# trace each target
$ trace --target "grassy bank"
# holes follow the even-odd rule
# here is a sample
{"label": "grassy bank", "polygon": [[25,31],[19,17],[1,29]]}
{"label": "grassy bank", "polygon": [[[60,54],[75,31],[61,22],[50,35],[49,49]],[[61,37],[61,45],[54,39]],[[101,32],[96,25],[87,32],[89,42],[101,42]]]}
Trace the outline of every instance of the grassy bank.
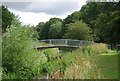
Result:
{"label": "grassy bank", "polygon": [[100,55],[103,54],[108,54],[112,52],[113,51],[108,50],[106,44],[94,44],[92,45],[83,47],[69,52],[70,51],[66,51],[62,50],[62,51],[57,48],[46,49],[44,50],[40,50],[39,53],[41,53],[45,55],[47,60],[46,62],[39,65],[39,68],[37,68],[36,72],[31,72],[35,74],[30,74],[23,77],[24,76],[19,75],[9,74],[9,78],[8,75],[4,76],[5,77],[7,76],[8,79],[15,79],[28,78],[41,79],[39,78],[43,75],[46,76],[50,79],[117,79],[118,77],[118,73],[117,67],[118,69],[117,61],[118,63],[117,55],[108,55],[110,56],[104,55]]}
{"label": "grassy bank", "polygon": [[[67,79],[117,79],[118,77],[118,55],[111,50],[108,50],[106,45],[104,44],[97,44],[89,46],[81,48],[80,48],[71,52],[62,52],[61,56],[55,60],[54,61],[50,61],[50,62],[45,64],[46,68],[43,68],[47,70],[45,71],[48,72],[49,76],[49,78],[62,79],[60,78]],[[106,54],[107,55],[102,55],[102,54]],[[109,55],[109,54],[113,54],[114,55]]]}
{"label": "grassy bank", "polygon": [[[116,68],[117,68],[117,62],[116,61],[118,60],[113,59],[114,57],[112,58],[112,57],[109,57],[107,58],[105,56],[100,56],[101,53],[105,53],[108,54],[111,52],[111,51],[107,49],[107,46],[105,44],[95,44],[95,45],[90,45],[91,46],[83,47],[76,50],[73,50],[72,52],[67,52],[66,51],[65,52],[63,50],[57,58],[53,60],[51,60],[43,65],[42,65],[42,68],[43,68],[44,72],[45,72],[50,76],[47,77],[52,78],[52,79],[106,79],[106,78],[110,78],[111,79],[111,78],[118,78],[116,77],[117,76],[117,73],[116,73],[117,71],[115,73],[111,71],[111,72],[109,70],[110,70],[110,68],[115,68],[114,66],[111,66],[106,63],[109,63],[109,62],[111,63],[109,60],[109,59],[113,59],[113,61],[111,65],[113,64],[113,62],[116,62],[116,64],[114,63],[116,65]],[[103,64],[102,63],[104,63],[104,65],[106,65],[106,66],[102,67]],[[49,52],[50,50],[47,50],[47,52],[51,53]],[[110,68],[105,67],[108,65],[108,67],[110,67]],[[113,74],[114,76],[111,76]],[[109,72],[107,72],[108,70]],[[108,73],[107,75],[106,73]],[[37,78],[39,78],[39,76]],[[107,77],[108,75],[109,77]],[[105,60],[107,60],[105,61]],[[106,69],[108,69],[106,70]],[[111,73],[109,74],[109,73]],[[110,74],[111,74],[111,75]]]}

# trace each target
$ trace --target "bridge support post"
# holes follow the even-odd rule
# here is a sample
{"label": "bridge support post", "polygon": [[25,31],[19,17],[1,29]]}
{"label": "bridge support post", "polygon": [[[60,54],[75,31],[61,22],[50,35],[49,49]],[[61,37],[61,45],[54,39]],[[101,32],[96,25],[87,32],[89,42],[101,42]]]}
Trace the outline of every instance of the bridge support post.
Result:
{"label": "bridge support post", "polygon": [[65,44],[67,47],[68,40],[65,40]]}
{"label": "bridge support post", "polygon": [[52,40],[49,40],[50,45],[52,42]]}
{"label": "bridge support post", "polygon": [[81,41],[79,41],[79,47],[81,45]]}

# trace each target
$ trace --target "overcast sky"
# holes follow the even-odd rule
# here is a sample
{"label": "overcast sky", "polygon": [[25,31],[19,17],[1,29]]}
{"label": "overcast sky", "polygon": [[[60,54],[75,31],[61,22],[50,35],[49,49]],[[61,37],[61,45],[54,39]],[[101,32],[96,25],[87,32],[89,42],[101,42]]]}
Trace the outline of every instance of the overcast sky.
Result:
{"label": "overcast sky", "polygon": [[60,0],[62,1],[53,1],[49,2],[51,1],[47,2],[49,1],[44,2],[46,1],[32,2],[2,2],[3,5],[7,6],[9,10],[20,17],[20,21],[24,24],[36,25],[40,22],[45,22],[49,20],[50,18],[57,17],[63,19],[67,17],[67,15],[71,14],[72,12],[80,10],[83,4],[84,5],[86,2],[86,0],[83,0],[79,1],[81,0],[68,1],[64,1]]}

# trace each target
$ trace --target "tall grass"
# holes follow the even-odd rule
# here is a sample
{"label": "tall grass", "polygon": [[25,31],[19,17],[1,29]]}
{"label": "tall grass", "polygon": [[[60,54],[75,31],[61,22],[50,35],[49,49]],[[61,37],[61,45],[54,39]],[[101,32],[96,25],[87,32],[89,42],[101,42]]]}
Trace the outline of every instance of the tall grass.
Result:
{"label": "tall grass", "polygon": [[[58,48],[53,48],[39,51],[39,53],[45,55],[46,59],[49,59],[46,62],[38,64],[39,66],[39,68],[32,69],[32,66],[31,69],[31,73],[29,72],[25,77],[21,75],[17,75],[14,73],[7,73],[7,75],[4,75],[4,73],[3,73],[4,77],[9,79],[13,79],[20,78],[18,79],[25,78],[23,79],[32,78],[39,78],[39,76],[37,77],[35,77],[39,74],[46,73],[48,74],[48,78],[51,79],[103,79],[104,77],[101,73],[101,69],[97,66],[96,61],[97,57],[98,59],[98,54],[101,53],[107,52],[108,48],[107,50],[107,45],[105,44],[94,44],[92,45],[91,45],[84,47],[79,48],[70,52],[60,52]],[[30,75],[33,74],[33,76]]]}
{"label": "tall grass", "polygon": [[[98,59],[98,54],[101,53],[107,52],[108,48],[107,50],[107,45],[105,44],[94,44],[86,47],[84,47],[80,48],[71,52],[67,52],[63,54],[62,55],[59,59],[59,60],[58,62],[56,58],[56,60],[52,62],[50,66],[53,66],[54,68],[55,69],[53,70],[50,69],[54,69],[53,68],[49,69],[49,70],[53,71],[50,73],[50,77],[49,78],[59,79],[63,78],[61,79],[103,79],[104,77],[101,73],[101,69],[97,66],[96,61],[97,57]],[[48,65],[47,69],[49,67]]]}
{"label": "tall grass", "polygon": [[93,44],[87,47],[88,48],[92,51],[91,52],[98,54],[100,53],[104,53],[108,52],[108,48],[107,44],[99,43],[97,44]]}
{"label": "tall grass", "polygon": [[48,60],[53,60],[59,56],[60,55],[59,50],[58,48],[52,48],[50,49],[46,49],[41,51],[47,56]]}

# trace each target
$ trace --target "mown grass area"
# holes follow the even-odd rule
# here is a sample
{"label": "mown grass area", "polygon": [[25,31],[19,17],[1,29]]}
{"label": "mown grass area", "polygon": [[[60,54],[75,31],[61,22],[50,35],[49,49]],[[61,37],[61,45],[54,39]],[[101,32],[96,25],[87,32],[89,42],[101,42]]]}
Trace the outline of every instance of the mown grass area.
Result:
{"label": "mown grass area", "polygon": [[106,55],[99,55],[99,58],[97,60],[97,65],[102,69],[101,73],[105,76],[106,79],[117,79],[118,77],[118,55],[111,55],[110,53],[110,56],[108,52]]}

